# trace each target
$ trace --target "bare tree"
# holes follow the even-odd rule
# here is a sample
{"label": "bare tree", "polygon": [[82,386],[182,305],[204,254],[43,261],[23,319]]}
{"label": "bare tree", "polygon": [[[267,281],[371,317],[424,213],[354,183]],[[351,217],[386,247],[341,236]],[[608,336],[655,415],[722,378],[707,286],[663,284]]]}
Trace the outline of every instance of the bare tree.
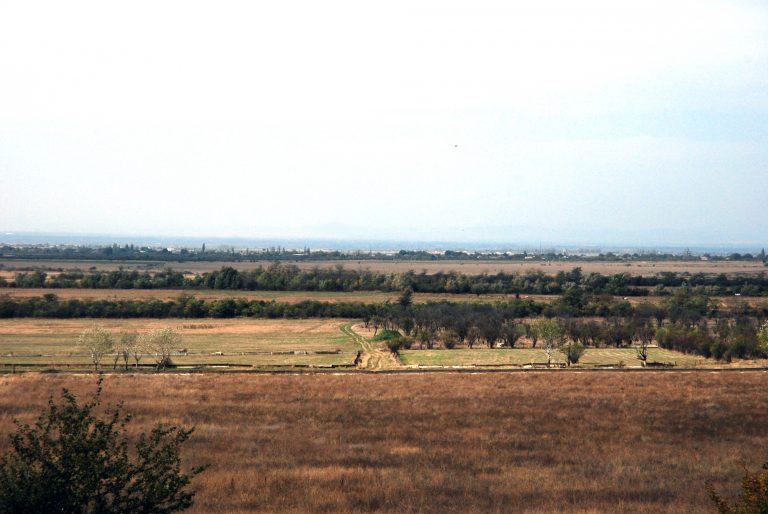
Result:
{"label": "bare tree", "polygon": [[647,322],[637,328],[636,332],[636,336],[638,340],[638,344],[636,351],[637,357],[641,362],[642,367],[647,367],[648,351],[649,347],[655,336],[655,328],[648,322]]}
{"label": "bare tree", "polygon": [[89,352],[95,370],[98,370],[100,363],[104,356],[113,351],[114,347],[114,339],[111,333],[97,325],[83,331],[78,338],[78,345]]}

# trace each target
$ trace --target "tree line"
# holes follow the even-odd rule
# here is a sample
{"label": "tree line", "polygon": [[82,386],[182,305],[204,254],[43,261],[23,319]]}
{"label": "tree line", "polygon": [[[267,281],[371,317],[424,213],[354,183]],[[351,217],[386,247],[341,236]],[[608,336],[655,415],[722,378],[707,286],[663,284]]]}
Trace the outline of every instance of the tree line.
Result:
{"label": "tree line", "polygon": [[727,361],[733,358],[768,358],[768,323],[760,324],[768,315],[765,311],[754,317],[740,312],[726,312],[706,308],[707,299],[680,296],[662,306],[640,305],[621,316],[616,315],[600,318],[545,315],[537,319],[521,318],[509,305],[432,303],[414,306],[409,304],[408,294],[403,294],[398,304],[388,311],[364,318],[366,325],[372,326],[375,334],[381,329],[390,349],[396,352],[402,347],[409,349],[416,345],[420,348],[431,349],[437,347],[452,349],[462,344],[471,349],[476,345],[486,345],[489,349],[502,347],[513,348],[522,337],[526,338],[535,349],[540,341],[550,361],[554,350],[562,351],[568,365],[576,363],[586,347],[634,347],[642,363],[647,362],[649,346],[655,341],[660,347]]}
{"label": "tree line", "polygon": [[277,246],[254,248],[219,245],[213,248],[206,248],[205,242],[199,247],[186,247],[175,249],[153,246],[126,244],[120,245],[115,243],[110,245],[52,245],[48,244],[0,245],[0,257],[19,259],[142,261],[151,260],[169,262],[254,262],[259,260],[304,261],[336,260],[340,261],[359,260],[416,261],[468,261],[487,260],[510,261],[571,261],[575,260],[591,262],[676,261],[681,262],[703,259],[714,261],[766,261],[765,249],[754,254],[734,252],[729,254],[711,253],[694,254],[688,250],[676,253],[658,251],[612,252],[586,253],[582,251],[564,252],[551,249],[540,249],[532,251],[447,250],[437,251],[402,249],[398,251],[326,250],[311,250],[307,245],[300,249]]}
{"label": "tree line", "polygon": [[645,302],[635,306],[606,296],[589,297],[582,306],[569,304],[566,295],[551,303],[524,299],[487,303],[459,303],[443,301],[413,304],[411,289],[406,289],[396,302],[375,303],[306,301],[297,303],[241,299],[206,300],[185,296],[172,300],[61,300],[51,293],[42,297],[22,299],[0,296],[0,318],[28,317],[51,318],[229,318],[237,317],[301,319],[318,317],[362,319],[376,330],[398,330],[407,338],[401,343],[430,348],[438,346],[450,349],[460,345],[486,344],[490,349],[502,346],[513,347],[518,339],[525,337],[536,344],[536,332],[531,332],[531,319],[557,320],[568,340],[586,346],[626,347],[655,340],[663,347],[690,353],[721,358],[763,356],[757,337],[759,323],[768,317],[768,304],[755,308],[744,304],[732,309],[723,309],[705,297],[680,292],[658,305]]}
{"label": "tree line", "polygon": [[49,276],[45,271],[20,272],[11,282],[0,278],[0,287],[38,288],[137,289],[195,289],[340,292],[371,291],[398,292],[410,287],[414,292],[460,294],[543,294],[560,295],[575,289],[574,294],[605,294],[619,296],[670,296],[676,289],[685,288],[695,295],[714,296],[768,296],[768,275],[764,273],[752,275],[696,274],[665,272],[650,276],[633,275],[626,273],[606,275],[594,272],[585,274],[578,266],[571,271],[548,275],[540,271],[470,275],[456,272],[418,273],[413,271],[392,273],[353,269],[338,265],[332,268],[301,269],[296,265],[276,262],[268,266],[260,266],[252,270],[242,271],[229,267],[194,275],[168,269],[154,273],[124,270],[84,272],[65,272]]}

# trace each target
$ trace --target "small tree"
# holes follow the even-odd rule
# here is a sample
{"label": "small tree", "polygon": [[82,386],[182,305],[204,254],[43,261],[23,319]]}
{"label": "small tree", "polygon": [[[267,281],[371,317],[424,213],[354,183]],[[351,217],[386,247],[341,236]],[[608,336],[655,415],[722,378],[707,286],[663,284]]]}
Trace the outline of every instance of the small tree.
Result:
{"label": "small tree", "polygon": [[134,342],[134,344],[130,347],[129,352],[135,363],[137,370],[141,359],[149,350],[150,345],[151,333],[143,333],[138,336]]}
{"label": "small tree", "polygon": [[466,337],[466,339],[469,349],[472,349],[475,343],[480,339],[480,335],[478,329],[474,324],[468,330]]}
{"label": "small tree", "polygon": [[744,476],[742,480],[742,494],[735,503],[731,504],[724,498],[717,493],[711,483],[706,484],[707,490],[719,514],[765,514],[768,510],[768,462],[762,466],[762,472],[752,473],[745,469]]}
{"label": "small tree", "polygon": [[552,355],[556,349],[561,345],[564,339],[564,330],[558,321],[554,319],[543,319],[536,322],[533,326],[533,331],[542,342],[547,356],[547,366],[551,366]]}
{"label": "small tree", "polygon": [[127,372],[128,368],[128,362],[131,355],[131,348],[135,345],[138,338],[138,334],[134,332],[130,332],[121,334],[120,338],[115,340],[114,351],[113,370],[115,370],[120,359],[123,359],[124,368]]}
{"label": "small tree", "polygon": [[124,367],[127,372],[129,360],[137,346],[138,346],[139,336],[136,332],[129,332],[121,334],[119,345],[116,352],[115,364],[118,360],[118,356],[122,358],[124,362]]}
{"label": "small tree", "polygon": [[642,368],[647,366],[648,352],[649,347],[655,336],[656,329],[649,323],[647,322],[637,328],[636,336],[638,340],[638,345],[636,349],[637,358],[641,361]]}
{"label": "small tree", "polygon": [[558,345],[558,348],[565,356],[567,366],[569,367],[573,364],[577,364],[585,351],[584,345],[579,342],[566,337],[562,337]]}
{"label": "small tree", "polygon": [[411,306],[413,300],[413,296],[414,290],[410,287],[406,287],[399,296],[397,301],[399,305],[405,309]]}
{"label": "small tree", "polygon": [[180,348],[182,340],[181,335],[171,328],[165,328],[152,331],[147,334],[145,341],[148,349],[155,355],[156,367],[158,371],[163,369],[172,365],[171,356],[174,349]]}
{"label": "small tree", "polygon": [[434,344],[435,330],[430,327],[423,327],[417,331],[416,337],[419,342],[420,349],[423,349],[425,344],[427,347],[427,349],[432,349]]}
{"label": "small tree", "polygon": [[95,370],[98,370],[100,363],[104,356],[110,353],[114,350],[114,338],[110,332],[95,324],[94,326],[83,331],[78,338],[78,345],[89,353]]}
{"label": "small tree", "polygon": [[760,351],[763,353],[763,356],[768,356],[768,321],[765,321],[758,332],[758,342]]}
{"label": "small tree", "polygon": [[442,332],[441,338],[445,349],[454,349],[458,343],[460,339],[458,335],[455,330],[451,329],[447,329]]}
{"label": "small tree", "polygon": [[0,513],[35,512],[92,513],[169,513],[184,510],[192,505],[195,492],[186,490],[193,477],[204,470],[200,466],[183,474],[180,464],[180,448],[194,430],[157,424],[149,434],[140,434],[134,451],[129,452],[129,440],[125,427],[131,419],[130,415],[121,413],[122,405],[112,410],[108,409],[104,417],[98,417],[95,412],[100,403],[101,378],[94,397],[83,405],[78,404],[75,395],[63,388],[61,404],[55,404],[52,396],[49,400],[47,410],[43,412],[33,426],[17,423],[16,433],[11,436],[11,449],[0,460]]}
{"label": "small tree", "polygon": [[514,348],[519,338],[523,335],[524,331],[522,327],[512,320],[507,320],[502,324],[501,331],[501,338],[506,346],[510,348]]}

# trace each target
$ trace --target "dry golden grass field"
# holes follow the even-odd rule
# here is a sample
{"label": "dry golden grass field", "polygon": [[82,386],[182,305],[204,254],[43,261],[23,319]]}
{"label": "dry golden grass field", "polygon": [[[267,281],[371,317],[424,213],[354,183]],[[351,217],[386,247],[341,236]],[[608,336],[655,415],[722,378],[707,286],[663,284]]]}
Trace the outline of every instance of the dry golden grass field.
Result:
{"label": "dry golden grass field", "polygon": [[[483,273],[541,271],[547,274],[555,274],[561,271],[569,271],[575,267],[581,267],[585,273],[598,272],[603,274],[626,273],[645,275],[653,275],[663,272],[754,274],[768,271],[761,262],[712,261],[656,262],[649,261],[627,262],[586,262],[577,260],[565,262],[524,261],[417,261],[347,260],[349,261],[328,261],[284,262],[294,264],[303,269],[322,268],[332,268],[340,264],[349,269],[388,272],[425,271],[429,273],[454,271],[469,274],[478,274]],[[200,273],[219,269],[224,266],[231,266],[240,270],[247,270],[262,266],[269,266],[272,261],[236,262],[170,262],[148,261],[67,261],[45,260],[22,260],[0,259],[0,263],[3,267],[77,270],[86,271],[90,269],[107,270],[116,270],[121,267],[127,270],[154,271],[170,267],[174,269]]]}
{"label": "dry golden grass field", "polygon": [[[105,400],[114,403],[122,400],[135,417],[130,429],[147,429],[158,420],[197,428],[185,449],[186,465],[208,464],[210,468],[193,482],[199,494],[193,512],[351,512],[428,513],[462,512],[693,513],[713,512],[703,482],[711,479],[720,490],[733,495],[739,486],[743,464],[753,470],[768,459],[768,372],[539,373],[510,374],[294,375],[114,375],[105,378]],[[28,423],[42,409],[48,397],[65,386],[84,396],[94,389],[94,376],[29,374],[0,376],[0,448],[6,449],[14,416]]]}

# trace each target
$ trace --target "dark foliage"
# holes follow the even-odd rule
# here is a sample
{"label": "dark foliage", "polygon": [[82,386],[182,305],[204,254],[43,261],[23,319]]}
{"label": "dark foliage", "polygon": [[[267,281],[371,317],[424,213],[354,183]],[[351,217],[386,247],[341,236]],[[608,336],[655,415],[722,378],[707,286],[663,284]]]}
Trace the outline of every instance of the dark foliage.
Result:
{"label": "dark foliage", "polygon": [[192,505],[195,492],[187,489],[193,477],[204,469],[198,468],[182,473],[180,454],[181,448],[193,430],[158,424],[147,434],[141,434],[133,452],[129,452],[129,444],[126,427],[131,415],[122,414],[120,405],[99,418],[95,412],[100,403],[101,379],[94,397],[81,406],[72,393],[64,388],[60,404],[56,404],[51,396],[47,408],[32,426],[17,424],[17,432],[11,436],[11,449],[0,461],[0,513],[44,512],[73,513],[144,513],[163,514],[184,510]]}

